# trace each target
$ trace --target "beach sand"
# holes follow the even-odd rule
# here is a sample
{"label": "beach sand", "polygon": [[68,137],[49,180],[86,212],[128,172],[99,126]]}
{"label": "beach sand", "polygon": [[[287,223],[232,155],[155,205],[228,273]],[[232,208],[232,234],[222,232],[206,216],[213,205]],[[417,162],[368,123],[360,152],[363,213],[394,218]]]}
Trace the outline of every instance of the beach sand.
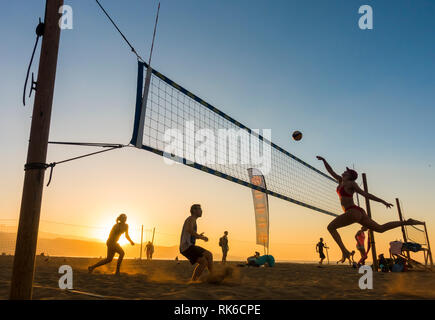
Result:
{"label": "beach sand", "polygon": [[[99,260],[94,258],[68,258],[52,257],[48,259],[38,256],[36,264],[33,299],[192,299],[196,300],[209,299],[241,299],[252,300],[275,299],[435,299],[435,273],[414,271],[403,273],[374,273],[373,290],[361,290],[357,284],[361,275],[357,270],[345,265],[325,265],[321,268],[314,264],[278,263],[272,268],[237,267],[238,262],[228,262],[225,267],[218,262],[214,262],[217,272],[224,272],[224,268],[230,268],[230,276],[220,283],[207,283],[207,271],[202,277],[203,282],[188,284],[193,268],[187,260],[178,262],[163,260],[143,261],[126,259],[123,263],[120,276],[114,276],[116,259],[110,264],[99,268],[92,274],[87,273],[87,266]],[[9,256],[0,256],[0,300],[8,298],[13,257]],[[57,272],[61,265],[70,265],[73,270],[73,289],[83,293],[59,290],[58,281],[61,275]]]}

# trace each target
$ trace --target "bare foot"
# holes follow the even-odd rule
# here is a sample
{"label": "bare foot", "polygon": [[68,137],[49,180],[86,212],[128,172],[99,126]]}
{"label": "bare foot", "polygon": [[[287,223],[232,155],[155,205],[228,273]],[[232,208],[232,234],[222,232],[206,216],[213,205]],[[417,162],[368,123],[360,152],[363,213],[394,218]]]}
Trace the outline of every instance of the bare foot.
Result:
{"label": "bare foot", "polygon": [[355,251],[353,250],[350,255],[349,264],[352,265],[352,263],[356,262],[354,260]]}
{"label": "bare foot", "polygon": [[351,259],[351,253],[348,252],[344,253],[343,251],[342,258],[342,259],[336,262],[338,263],[336,264],[340,263],[344,263],[348,258],[350,264],[351,262],[350,257]]}
{"label": "bare foot", "polygon": [[416,220],[409,218],[411,219],[407,219],[406,221],[407,225],[422,225],[425,223],[417,220]]}

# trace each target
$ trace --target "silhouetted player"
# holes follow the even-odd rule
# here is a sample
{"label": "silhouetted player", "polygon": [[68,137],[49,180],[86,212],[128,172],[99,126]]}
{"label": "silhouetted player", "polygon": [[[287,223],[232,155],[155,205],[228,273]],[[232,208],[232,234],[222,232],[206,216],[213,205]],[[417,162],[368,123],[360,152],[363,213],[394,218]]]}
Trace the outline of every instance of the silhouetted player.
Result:
{"label": "silhouetted player", "polygon": [[326,169],[338,182],[337,191],[344,213],[333,220],[328,226],[328,230],[341,249],[342,253],[342,258],[339,262],[344,262],[347,258],[351,263],[350,259],[352,256],[350,252],[346,249],[338,232],[336,229],[350,225],[354,223],[358,223],[375,232],[382,233],[388,230],[404,225],[413,225],[424,224],[421,222],[413,219],[409,219],[405,221],[396,221],[390,222],[380,225],[369,217],[361,207],[355,205],[353,198],[353,194],[356,192],[369,199],[375,201],[382,203],[388,208],[391,208],[393,205],[361,189],[355,181],[359,174],[354,170],[346,168],[346,170],[341,176],[334,172],[333,170],[323,157],[317,156],[317,159],[323,161]]}
{"label": "silhouetted player", "polygon": [[322,264],[324,259],[326,258],[324,253],[323,250],[324,248],[327,249],[329,248],[323,243],[323,238],[320,238],[320,241],[317,243],[316,248],[316,252],[320,253],[319,254],[320,259],[319,264]]}
{"label": "silhouetted player", "polygon": [[147,260],[152,260],[152,258],[154,251],[154,246],[152,242],[150,241],[149,240],[147,244],[146,245],[146,249],[145,247],[146,252]]}
{"label": "silhouetted player", "polygon": [[228,231],[225,231],[223,236],[219,239],[219,246],[221,247],[222,251],[222,262],[225,263],[226,261],[227,254],[229,250],[228,241]]}
{"label": "silhouetted player", "polygon": [[128,217],[124,214],[120,214],[116,220],[116,224],[112,228],[108,239],[106,243],[107,247],[107,257],[93,265],[88,267],[88,272],[92,273],[94,269],[100,266],[110,263],[113,259],[115,252],[119,254],[116,271],[115,275],[119,275],[120,271],[120,267],[125,253],[121,247],[118,243],[120,236],[124,233],[127,240],[130,241],[131,245],[134,245],[134,243],[130,238],[128,232],[128,225],[125,223]]}
{"label": "silhouetted player", "polygon": [[180,242],[180,253],[188,259],[192,265],[197,264],[193,272],[191,280],[196,282],[206,267],[209,271],[211,273],[213,269],[213,257],[211,252],[201,247],[196,245],[196,239],[200,239],[207,242],[208,238],[202,234],[197,234],[197,219],[202,216],[202,210],[200,204],[192,204],[190,211],[191,215],[185,221],[183,225]]}

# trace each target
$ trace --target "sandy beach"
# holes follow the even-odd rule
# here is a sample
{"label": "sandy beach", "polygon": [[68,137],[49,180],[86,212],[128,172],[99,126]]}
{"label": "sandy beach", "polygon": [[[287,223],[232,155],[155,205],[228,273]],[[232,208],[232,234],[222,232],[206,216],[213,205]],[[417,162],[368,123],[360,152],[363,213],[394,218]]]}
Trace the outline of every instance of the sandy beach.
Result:
{"label": "sandy beach", "polygon": [[[124,260],[120,276],[114,276],[116,261],[89,274],[86,267],[98,260],[93,258],[67,258],[53,257],[47,258],[37,257],[34,294],[33,299],[214,299],[222,300],[233,299],[259,300],[266,299],[435,299],[435,273],[414,271],[403,273],[374,273],[373,290],[360,290],[357,283],[361,276],[356,269],[342,265],[325,265],[321,268],[314,264],[278,263],[272,268],[238,267],[239,262],[228,262],[225,268],[230,268],[231,275],[220,283],[208,283],[204,274],[201,283],[188,284],[193,268],[186,260],[178,262],[163,260],[144,261],[134,260]],[[0,299],[8,299],[13,256],[1,256],[0,261]],[[70,265],[73,270],[73,291],[65,291],[58,288],[59,273],[58,268],[62,265]],[[215,268],[218,273],[225,271],[221,263],[215,263]]]}

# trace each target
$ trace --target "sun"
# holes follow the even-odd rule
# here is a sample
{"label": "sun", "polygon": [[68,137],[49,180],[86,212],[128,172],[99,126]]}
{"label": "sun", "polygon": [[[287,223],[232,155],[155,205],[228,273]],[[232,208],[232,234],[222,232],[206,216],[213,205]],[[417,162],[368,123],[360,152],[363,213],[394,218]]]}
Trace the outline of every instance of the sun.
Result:
{"label": "sun", "polygon": [[120,246],[124,246],[130,244],[128,240],[126,239],[124,233],[120,238],[118,242]]}

